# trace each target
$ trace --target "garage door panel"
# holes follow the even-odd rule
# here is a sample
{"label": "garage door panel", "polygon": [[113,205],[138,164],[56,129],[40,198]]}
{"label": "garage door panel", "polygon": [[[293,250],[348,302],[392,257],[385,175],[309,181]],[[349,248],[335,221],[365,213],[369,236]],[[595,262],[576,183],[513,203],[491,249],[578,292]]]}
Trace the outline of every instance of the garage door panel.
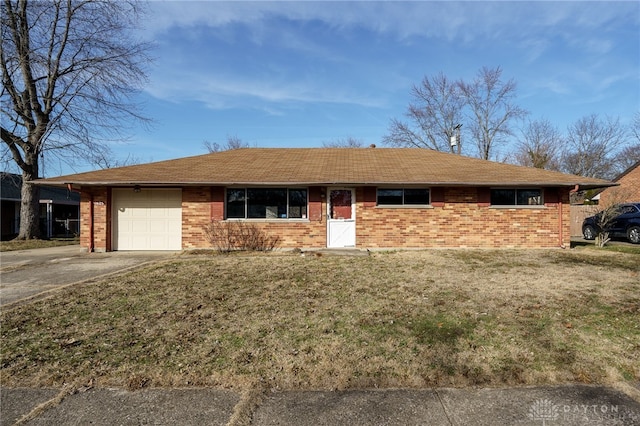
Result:
{"label": "garage door panel", "polygon": [[181,205],[182,199],[181,190],[167,189],[144,189],[136,193],[129,189],[115,189],[113,192],[114,216],[113,245],[115,250],[180,250],[182,242],[181,231],[182,212]]}
{"label": "garage door panel", "polygon": [[134,219],[138,219],[143,220],[147,219],[150,215],[147,209],[143,206],[137,206],[135,207],[131,207],[127,210],[129,213],[128,217],[130,217]]}

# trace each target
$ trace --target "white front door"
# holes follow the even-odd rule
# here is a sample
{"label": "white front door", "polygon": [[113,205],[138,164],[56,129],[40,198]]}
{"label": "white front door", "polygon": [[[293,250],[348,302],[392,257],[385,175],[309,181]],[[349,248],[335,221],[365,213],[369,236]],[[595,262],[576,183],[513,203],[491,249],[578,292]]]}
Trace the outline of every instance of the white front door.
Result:
{"label": "white front door", "polygon": [[334,248],[355,247],[356,243],[355,201],[355,189],[336,188],[329,190],[328,203],[327,238],[327,247]]}

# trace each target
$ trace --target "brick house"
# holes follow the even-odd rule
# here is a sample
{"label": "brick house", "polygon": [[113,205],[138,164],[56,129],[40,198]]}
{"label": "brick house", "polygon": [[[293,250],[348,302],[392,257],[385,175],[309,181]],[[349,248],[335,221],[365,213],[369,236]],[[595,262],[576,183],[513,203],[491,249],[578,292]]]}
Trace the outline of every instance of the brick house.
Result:
{"label": "brick house", "polygon": [[210,247],[203,230],[212,220],[249,221],[280,237],[280,248],[355,247],[360,248],[499,247],[564,247],[570,244],[569,193],[574,190],[611,186],[612,182],[499,163],[417,148],[373,148],[241,149],[139,165],[96,171],[40,180],[35,183],[68,187],[81,193],[81,246],[88,251],[134,250],[178,250]]}
{"label": "brick house", "polygon": [[613,188],[606,189],[599,194],[599,205],[607,205],[612,202],[616,203],[629,202],[640,202],[640,161],[638,161],[614,179],[614,181],[620,185]]}

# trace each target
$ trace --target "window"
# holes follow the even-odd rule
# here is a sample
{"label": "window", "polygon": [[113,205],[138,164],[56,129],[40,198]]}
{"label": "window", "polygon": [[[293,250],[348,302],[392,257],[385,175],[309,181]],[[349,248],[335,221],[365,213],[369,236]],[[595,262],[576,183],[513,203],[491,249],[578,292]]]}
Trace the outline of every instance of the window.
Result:
{"label": "window", "polygon": [[621,207],[620,205],[619,215],[628,214],[632,214],[637,213],[640,209],[633,205],[622,205]]}
{"label": "window", "polygon": [[227,189],[226,206],[226,217],[231,218],[268,219],[307,218],[307,189],[269,188],[231,188]]}
{"label": "window", "polygon": [[430,202],[429,193],[429,189],[422,188],[402,189],[397,189],[379,188],[377,191],[377,205],[428,205]]}
{"label": "window", "polygon": [[515,206],[513,205],[523,206],[542,205],[541,189],[491,189],[491,205],[502,205]]}
{"label": "window", "polygon": [[245,189],[227,189],[227,195],[226,206],[227,218],[246,218],[245,209],[245,202],[246,198]]}

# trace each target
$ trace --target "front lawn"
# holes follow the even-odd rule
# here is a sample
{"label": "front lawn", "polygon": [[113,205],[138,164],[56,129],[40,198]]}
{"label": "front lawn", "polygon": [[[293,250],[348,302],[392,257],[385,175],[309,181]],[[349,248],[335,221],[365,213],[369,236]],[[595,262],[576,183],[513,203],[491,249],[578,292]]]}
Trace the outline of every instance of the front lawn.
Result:
{"label": "front lawn", "polygon": [[113,278],[64,289],[52,297],[1,313],[0,384],[11,386],[59,386],[64,383],[87,383],[134,388],[149,386],[209,386],[243,388],[318,389],[539,384],[568,382],[605,383],[640,380],[640,255],[583,249],[569,250],[445,250],[375,253],[367,257],[344,257],[284,254],[188,255]]}
{"label": "front lawn", "polygon": [[20,240],[0,241],[0,252],[45,248],[69,245],[75,245],[79,244],[79,238],[63,238],[41,239]]}

